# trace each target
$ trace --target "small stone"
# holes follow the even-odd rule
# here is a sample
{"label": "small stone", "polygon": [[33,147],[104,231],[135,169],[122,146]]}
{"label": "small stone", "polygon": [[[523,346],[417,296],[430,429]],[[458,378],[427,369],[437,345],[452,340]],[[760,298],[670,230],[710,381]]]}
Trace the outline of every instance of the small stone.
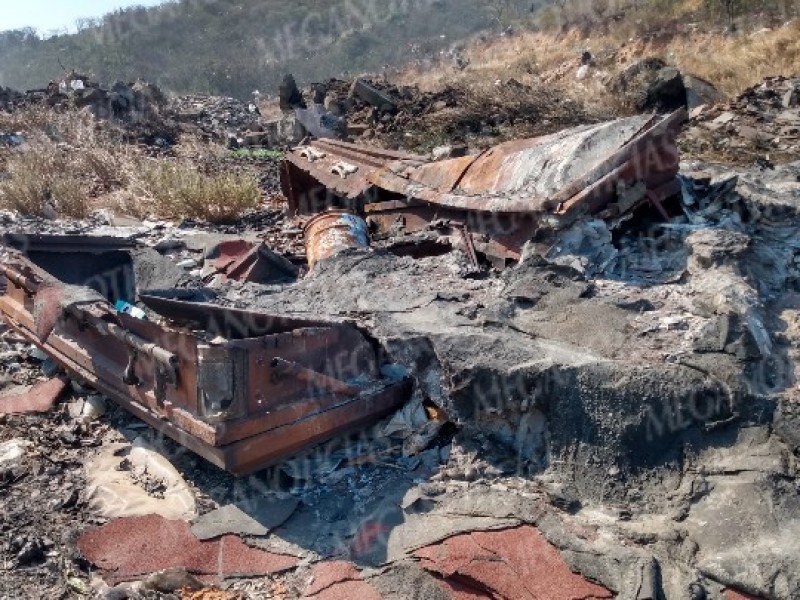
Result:
{"label": "small stone", "polygon": [[703,104],[696,107],[691,110],[689,115],[691,119],[695,119],[699,117],[706,111],[707,107],[705,104]]}
{"label": "small stone", "polygon": [[183,250],[186,248],[186,244],[183,240],[167,237],[160,239],[154,246],[154,249],[160,252],[165,252],[171,250]]}
{"label": "small stone", "polygon": [[718,129],[723,127],[729,124],[734,121],[736,117],[735,113],[729,112],[726,111],[709,123],[709,127],[713,129]]}
{"label": "small stone", "polygon": [[194,259],[187,259],[177,262],[176,266],[189,270],[195,269],[198,265]]}
{"label": "small stone", "polygon": [[744,138],[752,141],[757,140],[761,137],[759,130],[755,128],[750,126],[743,125],[738,127],[738,132],[740,136]]}
{"label": "small stone", "polygon": [[432,150],[431,155],[434,161],[437,161],[449,158],[452,156],[453,149],[452,146],[447,145],[437,147]]}
{"label": "small stone", "polygon": [[782,104],[784,108],[791,108],[800,105],[800,91],[796,88],[792,88],[785,93],[782,99]]}
{"label": "small stone", "polygon": [[21,459],[27,454],[28,449],[34,445],[29,441],[21,439],[12,439],[0,444],[0,466],[18,462]]}
{"label": "small stone", "polygon": [[81,417],[84,420],[94,420],[105,414],[107,410],[107,405],[105,400],[100,394],[93,394],[88,397],[83,406]]}

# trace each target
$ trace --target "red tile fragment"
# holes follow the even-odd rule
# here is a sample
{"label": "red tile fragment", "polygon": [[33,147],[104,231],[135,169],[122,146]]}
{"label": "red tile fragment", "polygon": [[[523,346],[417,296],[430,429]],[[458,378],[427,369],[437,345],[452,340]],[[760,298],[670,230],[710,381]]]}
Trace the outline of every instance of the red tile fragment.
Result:
{"label": "red tile fragment", "polygon": [[549,543],[535,527],[525,526],[501,531],[468,533],[450,538],[439,544],[420,549],[415,554],[425,569],[442,577],[450,587],[454,598],[473,598],[480,592],[490,593],[498,597],[520,600],[593,600],[612,598],[614,593],[572,572],[556,548]]}
{"label": "red tile fragment", "polygon": [[345,561],[330,561],[316,564],[312,570],[313,579],[304,593],[303,598],[318,600],[381,600],[381,595],[370,585],[362,580],[360,572],[353,563]]}
{"label": "red tile fragment", "polygon": [[67,387],[66,382],[59,378],[54,378],[49,380],[36,383],[27,392],[0,397],[0,414],[42,413],[50,411]]}
{"label": "red tile fragment", "polygon": [[742,592],[730,588],[726,588],[723,592],[723,596],[725,600],[762,600],[757,596],[755,596]]}
{"label": "red tile fragment", "polygon": [[295,567],[298,561],[295,557],[276,554],[248,547],[238,536],[227,535],[215,540],[200,541],[191,532],[189,524],[183,521],[170,521],[155,515],[142,517],[121,518],[88,531],[81,536],[77,543],[79,549],[90,562],[109,572],[107,579],[115,583],[137,579],[141,576],[170,568],[183,568],[194,574],[215,576],[214,581],[231,576],[260,576],[282,571]]}

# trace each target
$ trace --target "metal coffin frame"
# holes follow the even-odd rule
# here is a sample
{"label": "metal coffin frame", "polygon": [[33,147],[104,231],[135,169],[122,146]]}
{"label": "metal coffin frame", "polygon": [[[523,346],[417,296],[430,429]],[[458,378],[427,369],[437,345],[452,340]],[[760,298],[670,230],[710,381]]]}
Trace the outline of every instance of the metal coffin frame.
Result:
{"label": "metal coffin frame", "polygon": [[107,301],[57,280],[20,254],[0,266],[6,291],[0,297],[0,313],[11,327],[54,359],[66,371],[112,399],[146,423],[225,470],[241,475],[266,467],[336,435],[352,431],[391,413],[410,396],[411,380],[387,381],[380,378],[375,349],[362,333],[351,324],[318,321],[232,309],[177,300],[149,298],[167,314],[181,315],[187,323],[206,326],[200,330],[189,327],[164,326],[117,312]]}

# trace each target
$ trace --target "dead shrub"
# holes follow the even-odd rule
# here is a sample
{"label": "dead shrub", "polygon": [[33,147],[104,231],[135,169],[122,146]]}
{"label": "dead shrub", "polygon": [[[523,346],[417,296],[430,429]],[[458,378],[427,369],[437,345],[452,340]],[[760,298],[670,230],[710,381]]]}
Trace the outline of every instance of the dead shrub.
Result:
{"label": "dead shrub", "polygon": [[30,150],[16,154],[7,160],[6,167],[9,177],[0,184],[0,203],[4,208],[16,211],[23,215],[50,218],[62,217],[85,218],[89,213],[90,208],[85,185],[81,181],[81,177],[71,169],[70,162],[56,147],[45,149]]}
{"label": "dead shrub", "polygon": [[0,112],[0,129],[7,132],[28,131],[38,130],[43,131],[51,119],[51,111],[42,110],[40,107],[27,106],[10,112]]}
{"label": "dead shrub", "polygon": [[87,216],[95,199],[120,190],[130,185],[142,161],[141,151],[124,141],[123,132],[111,124],[99,121],[86,111],[60,111],[38,106],[24,108],[11,113],[0,114],[0,129],[21,132],[27,141],[24,147],[0,153],[0,168],[6,171],[6,179],[0,186],[0,204],[26,215],[82,217]]}
{"label": "dead shrub", "polygon": [[142,215],[146,213],[165,218],[189,218],[215,223],[224,223],[234,221],[247,211],[258,207],[261,199],[258,184],[254,176],[240,173],[205,174],[198,171],[190,164],[177,161],[158,161],[144,165],[136,183],[132,186],[131,193],[123,208],[133,214]]}

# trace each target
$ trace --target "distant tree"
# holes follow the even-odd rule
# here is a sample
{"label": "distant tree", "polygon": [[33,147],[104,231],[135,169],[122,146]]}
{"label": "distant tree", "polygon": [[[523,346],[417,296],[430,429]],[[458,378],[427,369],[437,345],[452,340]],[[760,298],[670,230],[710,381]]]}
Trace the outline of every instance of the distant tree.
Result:
{"label": "distant tree", "polygon": [[0,45],[20,45],[29,43],[38,40],[37,31],[31,27],[22,28],[0,32]]}
{"label": "distant tree", "polygon": [[514,22],[522,18],[525,13],[530,12],[531,5],[530,0],[489,0],[487,3],[487,9],[492,19],[499,25],[501,29],[506,29]]}
{"label": "distant tree", "polygon": [[740,0],[718,0],[721,6],[725,13],[728,23],[729,27],[733,26],[735,17],[737,13],[739,6]]}
{"label": "distant tree", "polygon": [[76,31],[79,33],[97,26],[99,25],[100,21],[96,19],[92,18],[77,18],[75,22]]}

